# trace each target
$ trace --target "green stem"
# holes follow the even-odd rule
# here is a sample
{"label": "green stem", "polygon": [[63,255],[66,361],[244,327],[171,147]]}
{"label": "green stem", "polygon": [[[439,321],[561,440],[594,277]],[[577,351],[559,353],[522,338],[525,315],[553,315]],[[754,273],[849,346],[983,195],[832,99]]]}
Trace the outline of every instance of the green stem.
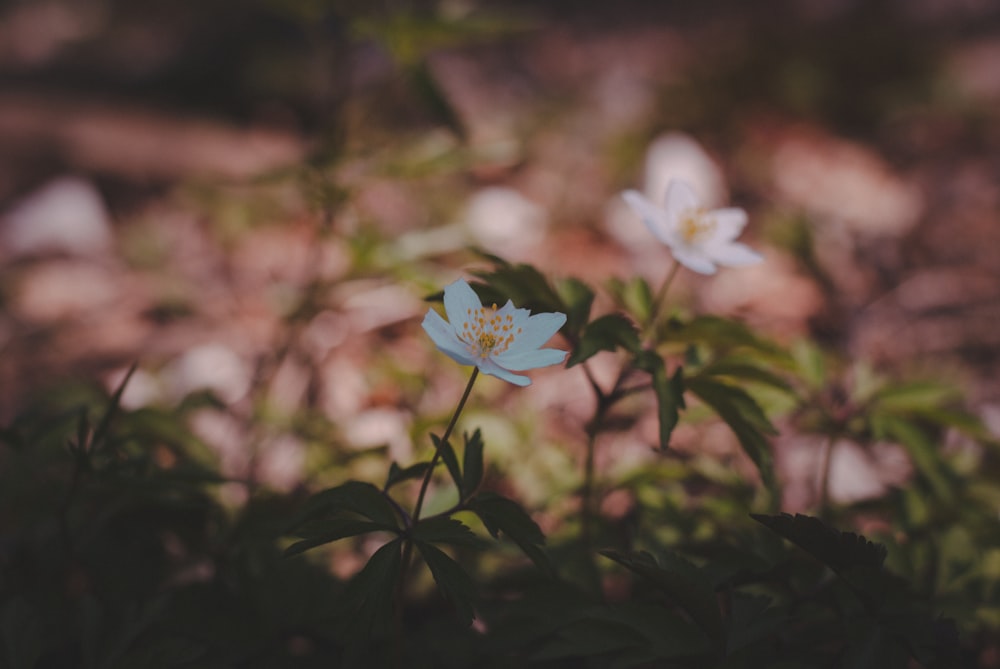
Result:
{"label": "green stem", "polygon": [[592,528],[593,510],[593,499],[595,464],[595,456],[597,432],[596,428],[588,429],[583,485],[581,492],[581,537],[585,548],[589,552],[593,544]]}
{"label": "green stem", "polygon": [[581,502],[581,515],[580,538],[585,558],[583,565],[593,582],[595,589],[600,588],[600,575],[598,567],[593,559],[594,547],[594,529],[597,512],[595,508],[596,470],[595,463],[598,438],[604,429],[604,424],[607,414],[620,397],[622,385],[627,375],[627,370],[622,368],[610,392],[605,392],[593,376],[591,371],[584,362],[584,370],[595,394],[595,406],[593,418],[586,425],[587,436],[583,480],[580,492]]}
{"label": "green stem", "polygon": [[671,268],[657,292],[652,302],[647,323],[647,330],[651,332],[655,330],[656,323],[664,298],[680,267],[680,263],[675,260]]}
{"label": "green stem", "polygon": [[829,483],[832,461],[832,453],[837,437],[837,433],[831,433],[825,442],[823,448],[821,469],[820,473],[819,508],[819,518],[826,520],[829,514]]}
{"label": "green stem", "polygon": [[[412,518],[411,526],[418,522],[426,493],[434,470],[440,459],[441,455],[440,449],[436,449],[435,453],[432,459],[430,466],[424,476]],[[449,423],[440,442],[445,443],[450,437],[453,430],[470,394],[475,381],[479,372],[479,368],[475,367],[463,394]]]}
{"label": "green stem", "polygon": [[[396,585],[395,630],[394,665],[401,669],[402,665],[403,623],[403,598],[405,578],[409,570],[414,545],[407,535],[404,545],[399,577]],[[409,528],[415,526],[419,520],[428,487],[435,468],[441,457],[441,450],[437,448],[422,481],[414,511],[408,523]],[[463,394],[447,427],[441,440],[442,445],[448,441],[456,425],[459,417],[470,395],[475,381],[479,373],[479,368],[475,367]]]}

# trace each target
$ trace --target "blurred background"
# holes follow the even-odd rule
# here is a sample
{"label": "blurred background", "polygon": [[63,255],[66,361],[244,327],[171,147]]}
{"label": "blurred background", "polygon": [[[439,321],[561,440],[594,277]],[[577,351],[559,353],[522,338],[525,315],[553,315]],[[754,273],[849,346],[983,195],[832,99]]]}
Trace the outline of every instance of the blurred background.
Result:
{"label": "blurred background", "polygon": [[[810,337],[845,364],[864,361],[873,369],[934,377],[957,385],[995,437],[1000,429],[1000,4],[989,0],[851,0],[543,2],[287,0],[172,2],[164,0],[5,0],[0,15],[0,425],[18,427],[29,416],[72,427],[81,404],[97,407],[138,363],[121,399],[149,459],[164,470],[189,457],[221,475],[217,495],[226,509],[238,508],[258,489],[286,494],[354,478],[380,480],[388,457],[407,463],[428,452],[427,431],[444,423],[468,377],[432,348],[419,326],[428,296],[471,269],[490,266],[473,248],[600,285],[611,277],[663,280],[671,260],[618,197],[628,187],[660,199],[670,177],[685,177],[711,206],[743,206],[751,217],[743,239],[767,257],[760,266],[705,277],[681,272],[670,293],[676,310],[738,317],[785,345]],[[593,399],[580,368],[539,370],[527,391],[484,378],[462,422],[483,428],[489,459],[547,532],[558,528],[580,483],[580,450]],[[912,474],[908,459],[892,449],[864,451],[849,444],[835,453],[830,496],[842,504],[879,496]],[[816,502],[817,440],[785,430],[774,446],[786,511],[807,510]],[[652,402],[598,452],[598,470],[614,480],[651,462],[658,432]],[[678,451],[705,449],[714,460],[754,477],[732,434],[719,424],[684,424],[674,433]],[[340,577],[357,571],[363,558],[343,547],[328,562]],[[602,510],[610,517],[627,514],[632,498],[609,493]],[[616,362],[608,353],[592,360],[598,380],[613,380]],[[205,562],[192,560],[179,579],[208,579]],[[39,495],[5,489],[8,504]]]}
{"label": "blurred background", "polygon": [[[71,378],[114,386],[134,360],[140,365],[125,394],[126,407],[175,406],[194,391],[212,390],[226,409],[195,413],[195,426],[231,460],[227,472],[246,475],[253,459],[239,445],[249,417],[316,415],[356,448],[389,444],[397,458],[410,455],[416,415],[449,407],[463,372],[441,368],[416,325],[424,297],[481,261],[464,250],[469,246],[593,282],[639,274],[658,283],[669,261],[619,199],[621,189],[638,188],[658,199],[672,175],[689,179],[712,206],[730,202],[751,212],[747,240],[767,256],[765,265],[706,278],[682,274],[676,300],[691,309],[738,316],[784,342],[808,335],[848,357],[944,375],[961,383],[994,430],[1000,422],[1000,224],[1000,7],[985,0],[738,2],[509,3],[469,1],[358,3],[323,0],[208,1],[200,3],[27,0],[0,6],[0,420],[8,422],[36,396]],[[284,455],[256,462],[277,485],[293,486],[308,457],[302,435],[284,434],[268,448]],[[588,398],[538,387],[532,405],[574,417],[586,414]],[[573,374],[539,374],[556,387],[580,386]]]}

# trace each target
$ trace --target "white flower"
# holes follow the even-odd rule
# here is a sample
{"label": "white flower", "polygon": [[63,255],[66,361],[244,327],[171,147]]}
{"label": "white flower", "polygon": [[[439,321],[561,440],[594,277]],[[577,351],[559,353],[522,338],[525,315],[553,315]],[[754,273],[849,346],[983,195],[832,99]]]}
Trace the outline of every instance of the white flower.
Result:
{"label": "white flower", "polygon": [[737,267],[755,264],[763,260],[760,255],[745,245],[734,241],[741,233],[747,222],[747,213],[741,208],[728,208],[708,210],[701,206],[691,186],[681,180],[672,180],[668,185],[664,204],[661,208],[636,191],[630,190],[623,193],[623,198],[640,217],[653,235],[670,248],[675,259],[689,269],[704,274],[714,274],[718,265]]}
{"label": "white flower", "polygon": [[515,308],[510,300],[499,310],[496,305],[485,307],[468,283],[459,279],[444,289],[444,306],[449,321],[445,321],[434,309],[429,310],[422,323],[424,329],[441,351],[462,365],[474,365],[482,372],[521,386],[530,385],[530,378],[511,373],[556,364],[564,361],[566,351],[539,348],[567,321],[563,313],[544,313],[531,315],[529,310]]}

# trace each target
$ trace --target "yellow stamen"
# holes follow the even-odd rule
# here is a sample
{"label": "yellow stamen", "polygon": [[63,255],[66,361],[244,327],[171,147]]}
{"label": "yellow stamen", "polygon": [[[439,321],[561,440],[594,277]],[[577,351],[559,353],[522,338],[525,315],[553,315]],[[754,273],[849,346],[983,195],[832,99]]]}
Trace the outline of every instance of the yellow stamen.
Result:
{"label": "yellow stamen", "polygon": [[[469,353],[481,359],[505,352],[514,340],[516,334],[508,332],[512,329],[513,317],[507,313],[502,317],[496,314],[497,306],[494,302],[490,307],[482,307],[477,311],[467,310],[468,318],[459,336],[466,343]],[[517,335],[522,331],[518,328]]]}
{"label": "yellow stamen", "polygon": [[682,238],[686,243],[692,244],[702,240],[706,235],[710,235],[714,230],[717,222],[703,209],[687,209],[680,213],[679,231]]}

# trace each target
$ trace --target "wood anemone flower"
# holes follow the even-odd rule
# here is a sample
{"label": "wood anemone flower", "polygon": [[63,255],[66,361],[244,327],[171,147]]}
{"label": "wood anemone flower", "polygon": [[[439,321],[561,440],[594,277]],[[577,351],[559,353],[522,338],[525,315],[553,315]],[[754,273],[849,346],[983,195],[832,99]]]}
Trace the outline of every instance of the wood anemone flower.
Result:
{"label": "wood anemone flower", "polygon": [[529,310],[515,308],[510,300],[500,309],[495,305],[484,307],[476,294],[466,281],[459,279],[444,289],[444,305],[448,320],[443,319],[434,309],[429,310],[422,323],[423,328],[441,351],[460,364],[476,366],[482,373],[492,375],[519,386],[528,386],[531,382],[528,377],[512,373],[562,363],[567,351],[540,348],[562,327],[566,320],[565,313],[543,313],[531,315]]}
{"label": "wood anemone flower", "polygon": [[741,233],[747,222],[747,213],[741,208],[728,208],[709,210],[702,207],[692,187],[684,181],[673,180],[668,184],[664,205],[660,207],[633,189],[623,192],[623,199],[641,218],[652,234],[660,241],[669,247],[673,256],[678,262],[692,270],[704,274],[715,274],[717,265],[735,267],[751,265],[763,261],[762,257],[746,245],[734,241]]}

